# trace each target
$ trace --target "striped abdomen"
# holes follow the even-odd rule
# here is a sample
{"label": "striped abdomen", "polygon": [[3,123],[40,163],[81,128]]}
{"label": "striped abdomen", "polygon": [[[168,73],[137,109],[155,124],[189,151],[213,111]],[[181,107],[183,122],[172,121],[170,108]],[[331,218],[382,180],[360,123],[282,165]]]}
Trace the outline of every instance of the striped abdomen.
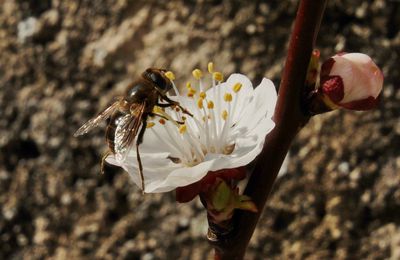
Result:
{"label": "striped abdomen", "polygon": [[114,143],[116,129],[119,121],[122,120],[120,119],[126,115],[126,114],[119,112],[121,111],[116,111],[111,117],[107,126],[106,131],[106,135],[105,133],[107,143],[110,150],[114,155],[115,153],[115,141]]}

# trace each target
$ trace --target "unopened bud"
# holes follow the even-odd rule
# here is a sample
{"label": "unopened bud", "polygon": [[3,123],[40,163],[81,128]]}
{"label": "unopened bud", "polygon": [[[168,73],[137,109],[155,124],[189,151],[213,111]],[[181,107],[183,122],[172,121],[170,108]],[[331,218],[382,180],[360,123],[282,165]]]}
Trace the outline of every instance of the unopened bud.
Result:
{"label": "unopened bud", "polygon": [[368,55],[360,53],[349,53],[336,55],[325,61],[321,68],[319,92],[323,95],[323,99],[326,105],[333,109],[339,107],[355,110],[366,110],[374,108],[377,103],[377,98],[382,90],[383,82],[383,75],[381,71]]}

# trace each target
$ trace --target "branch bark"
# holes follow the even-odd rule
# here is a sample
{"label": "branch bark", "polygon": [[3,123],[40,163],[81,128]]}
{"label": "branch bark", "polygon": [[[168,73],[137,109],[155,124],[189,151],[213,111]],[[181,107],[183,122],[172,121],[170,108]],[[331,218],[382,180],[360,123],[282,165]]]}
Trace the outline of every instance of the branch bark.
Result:
{"label": "branch bark", "polygon": [[219,259],[223,260],[228,259],[243,259],[247,247],[274,183],[277,175],[285,157],[294,138],[298,132],[308,121],[309,117],[303,113],[302,96],[304,92],[304,84],[306,77],[307,69],[323,15],[327,0],[301,0],[299,6],[289,44],[288,54],[280,85],[278,99],[274,117],[276,125],[273,131],[266,137],[266,141],[263,149],[258,158],[244,193],[251,197],[259,210],[257,214],[244,211],[236,211],[232,221],[232,229],[227,233],[214,228],[210,222],[209,241],[215,250],[215,259]]}

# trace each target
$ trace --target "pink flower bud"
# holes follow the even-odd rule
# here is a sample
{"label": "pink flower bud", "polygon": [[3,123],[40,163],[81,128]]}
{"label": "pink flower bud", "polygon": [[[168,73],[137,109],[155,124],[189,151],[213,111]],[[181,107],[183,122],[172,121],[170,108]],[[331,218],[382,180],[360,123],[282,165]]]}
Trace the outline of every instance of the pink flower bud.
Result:
{"label": "pink flower bud", "polygon": [[382,89],[383,83],[383,75],[381,71],[368,55],[360,53],[350,53],[346,54],[339,54],[332,57],[325,61],[321,68],[320,91],[324,94],[325,102],[329,107],[334,108],[340,107],[355,110],[366,110],[374,108],[377,104],[379,95]]}

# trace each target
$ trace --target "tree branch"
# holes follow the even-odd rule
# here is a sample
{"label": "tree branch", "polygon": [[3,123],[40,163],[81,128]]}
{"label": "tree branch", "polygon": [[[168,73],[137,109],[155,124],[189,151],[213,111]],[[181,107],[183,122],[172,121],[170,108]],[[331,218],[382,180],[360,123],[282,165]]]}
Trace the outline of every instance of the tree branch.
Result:
{"label": "tree branch", "polygon": [[327,0],[301,0],[296,17],[292,34],[290,39],[288,53],[282,78],[280,85],[278,99],[274,117],[276,125],[272,132],[266,138],[266,142],[263,149],[258,158],[254,169],[244,193],[251,197],[259,210],[257,214],[244,211],[236,211],[232,223],[232,229],[227,234],[217,229],[213,229],[212,223],[210,223],[209,241],[215,249],[215,259],[243,259],[247,247],[274,183],[277,175],[285,157],[294,138],[298,132],[308,121],[309,117],[304,114],[302,108],[302,96],[304,92],[304,84],[306,77],[307,69],[323,15]]}

